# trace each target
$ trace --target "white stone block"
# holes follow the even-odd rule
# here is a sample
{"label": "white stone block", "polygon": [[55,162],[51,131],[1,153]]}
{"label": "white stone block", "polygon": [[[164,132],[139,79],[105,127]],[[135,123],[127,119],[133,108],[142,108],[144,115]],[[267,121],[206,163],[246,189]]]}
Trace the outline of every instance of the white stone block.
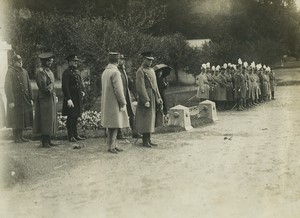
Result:
{"label": "white stone block", "polygon": [[216,121],[218,120],[217,115],[216,107],[215,102],[209,101],[210,100],[206,100],[204,101],[199,103],[198,107],[199,111],[200,118],[201,117],[205,117],[212,120],[212,121]]}
{"label": "white stone block", "polygon": [[177,105],[169,110],[169,118],[168,125],[179,126],[184,127],[186,131],[194,128],[191,126],[191,120],[190,115],[189,108],[185,107],[181,105]]}

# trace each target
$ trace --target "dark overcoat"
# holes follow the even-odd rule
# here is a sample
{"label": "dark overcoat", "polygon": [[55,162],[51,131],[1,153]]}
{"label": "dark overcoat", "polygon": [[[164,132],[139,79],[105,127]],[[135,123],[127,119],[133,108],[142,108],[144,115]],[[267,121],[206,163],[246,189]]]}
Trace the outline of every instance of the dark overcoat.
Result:
{"label": "dark overcoat", "polygon": [[57,120],[56,96],[55,89],[55,83],[54,76],[52,72],[48,67],[42,67],[37,70],[36,75],[36,81],[38,88],[36,99],[35,110],[35,129],[36,133],[40,133],[46,135],[53,135],[56,133],[58,125]]}
{"label": "dark overcoat", "polygon": [[29,128],[33,126],[33,107],[31,101],[33,100],[32,95],[32,91],[30,82],[28,74],[26,70],[22,68],[18,67],[10,67],[6,75],[5,82],[5,91],[7,99],[7,105],[14,102],[15,106],[14,108],[10,108],[7,106],[7,127],[15,128],[18,129],[22,129]]}
{"label": "dark overcoat", "polygon": [[134,116],[134,112],[132,102],[132,100],[129,88],[129,82],[126,70],[125,71],[125,67],[121,66],[118,67],[118,68],[121,74],[121,77],[123,86],[123,90],[127,104],[126,106],[127,108],[127,112],[129,117],[133,117]]}
{"label": "dark overcoat", "polygon": [[[80,117],[83,109],[83,105],[82,100],[83,97],[82,92],[84,92],[84,88],[80,74],[78,70],[74,67],[70,67],[64,71],[62,77],[62,90],[64,95],[62,113],[63,116]],[[71,99],[74,105],[74,107],[68,107],[67,102],[70,98]]]}
{"label": "dark overcoat", "polygon": [[108,128],[124,128],[129,127],[129,123],[127,110],[123,111],[119,110],[126,105],[126,101],[121,77],[121,74],[116,65],[112,64],[108,64],[102,75],[102,84],[101,107],[101,126]]}
{"label": "dark overcoat", "polygon": [[[136,73],[136,88],[138,96],[138,100],[135,119],[136,132],[143,133],[151,133],[155,131],[155,127],[163,125],[163,116],[162,111],[156,111],[157,105],[161,99],[154,70],[151,67],[141,66]],[[150,102],[150,107],[145,107],[145,103]]]}

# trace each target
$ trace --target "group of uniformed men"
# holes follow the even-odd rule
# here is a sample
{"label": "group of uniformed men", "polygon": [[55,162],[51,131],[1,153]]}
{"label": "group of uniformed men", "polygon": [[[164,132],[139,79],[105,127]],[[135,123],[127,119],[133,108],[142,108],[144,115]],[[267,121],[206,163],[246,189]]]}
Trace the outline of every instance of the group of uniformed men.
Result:
{"label": "group of uniformed men", "polygon": [[[163,116],[161,112],[163,103],[159,91],[154,70],[151,66],[154,59],[152,52],[146,52],[142,53],[143,61],[142,65],[136,73],[136,90],[138,97],[137,105],[133,107],[128,84],[128,78],[125,68],[125,64],[124,55],[114,52],[110,52],[108,56],[109,63],[104,71],[102,75],[101,118],[101,125],[107,129],[107,137],[108,151],[112,153],[117,153],[123,150],[117,146],[117,135],[121,128],[125,128],[130,126],[133,132],[133,137],[139,137],[138,132],[142,134],[143,142],[143,146],[147,147],[158,146],[149,139],[156,126],[161,125],[163,121]],[[57,127],[57,107],[58,99],[56,95],[54,75],[50,68],[53,62],[53,54],[50,52],[39,54],[41,65],[36,72],[36,82],[38,90],[35,102],[35,119],[33,119],[33,95],[29,78],[27,71],[22,66],[22,59],[20,55],[14,54],[12,58],[12,63],[7,72],[5,82],[5,93],[6,91],[8,109],[7,116],[7,126],[13,129],[14,140],[16,143],[29,142],[23,136],[23,130],[27,128],[33,128],[37,133],[41,134],[42,147],[49,148],[57,145],[51,142],[51,137],[56,133]],[[78,119],[81,115],[82,111],[82,99],[85,94],[81,76],[77,69],[79,58],[73,54],[67,57],[68,67],[63,73],[62,78],[62,89],[64,96],[63,102],[62,115],[67,116],[67,121],[68,141],[73,142],[86,139],[78,135],[77,128]]]}
{"label": "group of uniformed men", "polygon": [[[135,84],[137,96],[137,105],[133,106],[128,84],[129,82],[124,63],[124,56],[117,52],[110,52],[108,56],[109,63],[102,74],[101,119],[101,125],[107,129],[107,137],[108,151],[115,154],[123,150],[117,146],[117,136],[122,128],[131,127],[134,137],[138,137],[141,132],[144,147],[158,146],[150,138],[156,127],[163,124],[163,102],[155,72],[151,66],[154,59],[152,52],[142,52],[143,61],[141,67],[137,70]],[[5,81],[5,90],[7,98],[7,127],[12,127],[15,142],[20,143],[29,141],[23,137],[23,130],[34,126],[36,133],[41,133],[42,147],[49,148],[56,145],[50,139],[57,131],[57,107],[58,99],[56,95],[54,76],[50,68],[53,62],[53,54],[50,52],[39,54],[41,65],[36,72],[36,82],[38,89],[35,104],[35,118],[33,123],[33,96],[30,82],[27,71],[22,66],[22,57],[16,54],[12,58],[12,64],[8,70]],[[225,109],[237,105],[237,110],[241,111],[248,107],[259,104],[274,98],[275,74],[271,68],[264,65],[244,62],[239,59],[237,65],[231,64],[224,64],[221,68],[219,65],[210,67],[210,63],[202,64],[200,73],[196,78],[196,84],[199,86],[196,97],[201,100],[208,99],[216,102],[218,108]],[[73,142],[86,139],[77,133],[77,124],[83,108],[82,99],[85,94],[81,77],[77,68],[79,59],[75,54],[67,56],[68,68],[62,74],[62,89],[64,96],[63,102],[62,115],[67,116],[68,141]]]}
{"label": "group of uniformed men", "polygon": [[196,76],[196,85],[198,86],[198,90],[196,96],[200,101],[205,100],[210,100],[216,102],[217,108],[220,110],[231,109],[237,106],[237,110],[241,111],[245,109],[259,104],[269,100],[275,100],[275,92],[274,88],[276,84],[275,72],[268,66],[260,64],[256,65],[254,61],[250,65],[246,62],[242,62],[242,60],[238,58],[238,64],[225,63],[221,66],[219,65],[210,67],[210,63],[202,64],[200,74]]}

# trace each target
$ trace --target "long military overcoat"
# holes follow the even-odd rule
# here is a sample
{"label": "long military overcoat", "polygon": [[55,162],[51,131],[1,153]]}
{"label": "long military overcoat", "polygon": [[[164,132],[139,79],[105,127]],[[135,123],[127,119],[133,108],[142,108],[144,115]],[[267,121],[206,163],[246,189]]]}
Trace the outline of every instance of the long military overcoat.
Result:
{"label": "long military overcoat", "polygon": [[[7,99],[7,121],[6,126],[11,128],[22,129],[29,128],[33,126],[33,107],[31,101],[33,100],[32,95],[32,91],[30,82],[28,74],[26,70],[22,68],[18,67],[10,67],[6,75],[5,82],[5,91]],[[16,106],[13,108],[9,108],[8,105],[13,102]]]}
{"label": "long military overcoat", "polygon": [[56,133],[58,125],[57,120],[56,96],[55,89],[55,83],[54,76],[52,72],[48,67],[42,67],[37,70],[36,75],[36,81],[38,88],[38,92],[36,97],[35,110],[35,129],[36,133],[40,133],[46,135],[53,135]]}
{"label": "long military overcoat", "polygon": [[196,97],[202,99],[209,99],[209,94],[210,88],[207,77],[206,73],[203,72],[201,73],[197,76],[196,77],[196,84],[198,87],[198,88],[197,92]]}
{"label": "long military overcoat", "polygon": [[126,102],[121,76],[121,74],[116,65],[112,64],[108,64],[102,75],[102,83],[101,106],[101,126],[108,128],[124,128],[129,127],[129,121],[128,117],[127,110],[123,111],[120,111],[121,107],[125,106]]}
{"label": "long military overcoat", "polygon": [[[136,88],[138,96],[138,102],[136,112],[135,120],[136,132],[141,133],[151,133],[155,131],[155,127],[163,125],[163,115],[161,110],[157,111],[157,105],[161,99],[154,70],[150,67],[142,66],[136,71]],[[150,102],[150,107],[145,107],[145,103]]]}
{"label": "long military overcoat", "polygon": [[[62,90],[64,95],[62,113],[63,116],[80,117],[83,110],[83,104],[82,100],[83,100],[82,92],[84,91],[84,87],[82,81],[79,71],[75,68],[74,67],[70,67],[64,71],[62,77]],[[67,102],[70,98],[71,99],[74,105],[74,107],[68,107]]]}
{"label": "long military overcoat", "polygon": [[241,73],[242,72],[237,72],[235,79],[235,95],[236,99],[245,98],[246,98],[247,85],[245,77],[245,74]]}

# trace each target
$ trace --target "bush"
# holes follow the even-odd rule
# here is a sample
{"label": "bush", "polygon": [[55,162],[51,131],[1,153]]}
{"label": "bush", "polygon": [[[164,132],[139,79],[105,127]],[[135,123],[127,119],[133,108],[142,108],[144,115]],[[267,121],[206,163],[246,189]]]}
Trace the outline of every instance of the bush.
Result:
{"label": "bush", "polygon": [[[96,111],[90,111],[90,110],[82,113],[82,115],[78,120],[78,127],[83,130],[97,130],[101,129],[101,113]],[[58,113],[58,122],[59,130],[65,130],[66,128],[66,126],[67,116],[62,116],[62,113]]]}

